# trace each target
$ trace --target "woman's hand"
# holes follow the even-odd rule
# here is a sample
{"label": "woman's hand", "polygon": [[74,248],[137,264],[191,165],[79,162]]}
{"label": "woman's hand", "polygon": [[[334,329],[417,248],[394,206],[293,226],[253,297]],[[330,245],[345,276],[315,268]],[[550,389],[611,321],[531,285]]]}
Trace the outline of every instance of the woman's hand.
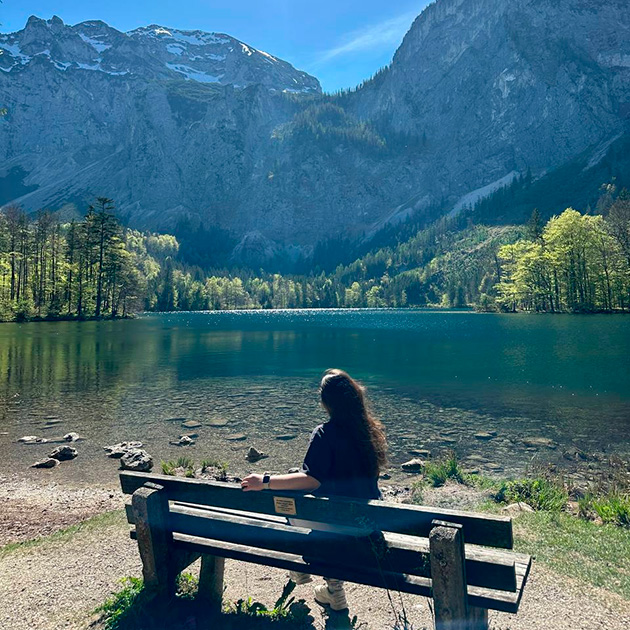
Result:
{"label": "woman's hand", "polygon": [[241,481],[241,486],[244,491],[259,491],[263,490],[263,475],[257,474],[250,474]]}

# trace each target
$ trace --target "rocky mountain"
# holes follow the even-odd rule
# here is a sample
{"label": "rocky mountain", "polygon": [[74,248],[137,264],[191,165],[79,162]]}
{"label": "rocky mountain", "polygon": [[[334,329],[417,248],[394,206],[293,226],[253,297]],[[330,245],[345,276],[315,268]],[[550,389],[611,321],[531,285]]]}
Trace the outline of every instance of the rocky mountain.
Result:
{"label": "rocky mountain", "polygon": [[287,63],[225,35],[176,30],[154,25],[123,34],[99,21],[69,26],[57,18],[47,21],[31,18],[23,31],[0,36],[0,104],[9,110],[0,123],[0,203],[16,202],[31,210],[43,207],[58,208],[70,202],[82,209],[93,195],[111,196],[134,227],[171,230],[185,219],[191,231],[220,229],[221,245],[229,244],[232,259],[254,265],[281,256],[292,258],[309,253],[316,242],[345,235],[367,235],[418,212],[456,212],[528,172],[534,179],[579,158],[591,169],[630,131],[630,4],[625,0],[437,0],[415,20],[390,65],[354,92],[323,96],[318,81]]}

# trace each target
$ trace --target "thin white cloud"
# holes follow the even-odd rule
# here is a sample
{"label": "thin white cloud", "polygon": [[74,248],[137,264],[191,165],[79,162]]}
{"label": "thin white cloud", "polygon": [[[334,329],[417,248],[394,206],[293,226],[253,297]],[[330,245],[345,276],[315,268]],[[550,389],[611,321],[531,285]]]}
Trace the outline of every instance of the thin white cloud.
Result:
{"label": "thin white cloud", "polygon": [[347,34],[341,44],[321,53],[314,65],[322,65],[336,58],[365,51],[373,51],[399,45],[417,15],[415,11],[406,13],[384,21]]}

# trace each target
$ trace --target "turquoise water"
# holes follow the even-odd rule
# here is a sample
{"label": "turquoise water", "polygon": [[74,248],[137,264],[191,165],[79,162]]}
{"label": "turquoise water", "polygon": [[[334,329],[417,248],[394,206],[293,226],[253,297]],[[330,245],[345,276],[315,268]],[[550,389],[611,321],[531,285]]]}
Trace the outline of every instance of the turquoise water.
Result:
{"label": "turquoise water", "polygon": [[[533,458],[562,461],[562,453],[569,445],[600,454],[630,453],[630,318],[619,316],[547,316],[478,314],[467,312],[390,310],[382,311],[319,311],[186,313],[142,316],[133,321],[8,324],[0,326],[0,474],[11,470],[29,477],[92,483],[114,478],[117,464],[103,455],[102,446],[126,439],[140,439],[157,460],[185,454],[194,458],[219,457],[229,461],[236,472],[245,472],[244,449],[253,444],[271,456],[256,468],[283,470],[299,462],[311,428],[324,419],[316,398],[319,376],[326,367],[342,367],[367,384],[374,408],[387,426],[394,466],[409,458],[409,449],[427,448],[436,453],[453,447],[464,459],[472,455],[478,465],[517,473]],[[14,442],[23,435],[57,436],[75,430],[87,439],[78,445],[79,458],[52,471],[31,471],[28,465],[51,450],[50,445],[25,446]],[[168,444],[182,433],[181,417],[201,422],[197,444],[186,450]],[[526,449],[521,440],[528,437],[545,437],[557,444],[557,448]],[[475,431],[497,431],[497,438],[485,443],[474,438]],[[231,442],[225,438],[236,432],[248,435],[246,442]],[[297,436],[288,441],[274,439],[283,433]]]}

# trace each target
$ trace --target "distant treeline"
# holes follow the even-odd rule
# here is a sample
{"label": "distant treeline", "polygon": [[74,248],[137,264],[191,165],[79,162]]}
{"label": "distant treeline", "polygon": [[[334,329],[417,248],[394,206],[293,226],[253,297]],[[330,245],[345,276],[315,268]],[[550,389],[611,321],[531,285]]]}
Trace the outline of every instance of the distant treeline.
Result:
{"label": "distant treeline", "polygon": [[113,201],[99,197],[82,220],[61,224],[53,213],[42,212],[31,218],[17,207],[6,208],[0,216],[0,318],[4,320],[123,317],[137,311],[189,311],[193,310],[397,307],[417,306],[476,307],[482,310],[558,312],[630,311],[630,198],[608,186],[594,216],[569,209],[545,223],[536,211],[527,226],[486,226],[473,224],[471,212],[441,219],[390,246],[381,247],[331,271],[296,275],[285,275],[249,270],[214,270],[183,263],[175,236],[143,233],[123,227],[115,215]]}
{"label": "distant treeline", "polygon": [[[569,208],[543,225],[536,213],[531,219],[529,238],[522,239],[511,245],[505,245],[499,251],[501,266],[501,277],[496,287],[496,304],[503,309],[511,311],[521,310],[543,312],[611,312],[617,310],[626,311],[630,306],[630,198],[624,194],[611,205],[606,217],[585,215]],[[493,301],[485,295],[481,302],[487,307]]]}

